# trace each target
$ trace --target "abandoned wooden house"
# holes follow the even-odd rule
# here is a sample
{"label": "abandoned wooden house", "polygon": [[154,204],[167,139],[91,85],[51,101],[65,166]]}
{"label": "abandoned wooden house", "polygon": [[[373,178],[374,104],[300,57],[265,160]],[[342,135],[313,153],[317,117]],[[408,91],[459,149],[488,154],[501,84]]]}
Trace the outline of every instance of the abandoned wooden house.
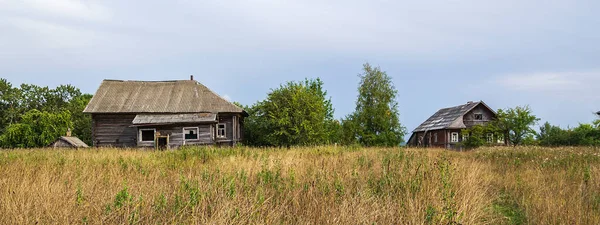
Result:
{"label": "abandoned wooden house", "polygon": [[248,115],[243,109],[233,104],[212,91],[202,84],[194,80],[192,75],[191,80],[163,81],[138,81],[104,80],[84,111],[92,115],[92,138],[94,146],[137,147],[174,148],[185,145],[233,145],[242,140],[243,134],[243,121]]}
{"label": "abandoned wooden house", "polygon": [[[468,138],[468,135],[463,135],[461,131],[476,125],[484,125],[490,122],[496,118],[496,113],[482,101],[477,102],[469,102],[466,104],[448,108],[443,108],[438,111],[414,130],[407,144],[408,146],[429,147],[435,147],[459,150],[463,149],[461,143]],[[494,137],[493,134],[487,134],[486,136],[488,143],[504,143],[503,137]]]}

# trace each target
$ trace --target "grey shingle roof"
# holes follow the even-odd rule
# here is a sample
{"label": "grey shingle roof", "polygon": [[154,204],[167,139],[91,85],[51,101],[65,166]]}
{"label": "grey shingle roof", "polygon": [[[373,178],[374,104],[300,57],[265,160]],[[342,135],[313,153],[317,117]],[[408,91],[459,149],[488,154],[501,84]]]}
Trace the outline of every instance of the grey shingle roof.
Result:
{"label": "grey shingle roof", "polygon": [[[442,129],[451,128],[450,125],[459,118],[461,117],[474,108],[483,102],[472,102],[467,104],[466,104],[448,108],[443,108],[438,111],[414,130],[413,132],[429,131]],[[451,127],[454,128],[462,128],[460,127]]]}
{"label": "grey shingle roof", "polygon": [[79,138],[71,136],[63,136],[59,138],[70,144],[74,147],[79,148],[88,148],[89,146],[79,139]]}
{"label": "grey shingle roof", "polygon": [[245,113],[242,109],[221,97],[197,81],[191,80],[167,81],[136,81],[104,80],[94,96],[84,111],[86,113],[194,113],[209,112],[216,113],[220,112]]}
{"label": "grey shingle roof", "polygon": [[154,124],[164,124],[187,123],[210,122],[216,122],[216,114],[212,113],[197,113],[193,114],[141,114],[136,116],[133,121],[133,125]]}

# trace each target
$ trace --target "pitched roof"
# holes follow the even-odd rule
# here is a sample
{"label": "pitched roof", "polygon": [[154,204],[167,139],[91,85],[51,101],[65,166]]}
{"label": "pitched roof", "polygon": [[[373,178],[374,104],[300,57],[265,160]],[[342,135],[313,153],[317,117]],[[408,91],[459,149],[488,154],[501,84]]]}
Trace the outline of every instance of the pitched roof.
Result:
{"label": "pitched roof", "polygon": [[139,125],[160,124],[164,124],[187,123],[212,122],[216,122],[216,113],[195,113],[193,114],[144,114],[136,115],[133,121],[133,125]]}
{"label": "pitched roof", "polygon": [[216,113],[220,112],[245,113],[243,109],[226,100],[195,80],[161,81],[133,81],[111,80],[104,80],[84,111],[86,113],[194,113],[209,112]]}
{"label": "pitched roof", "polygon": [[59,138],[59,139],[64,141],[68,143],[74,147],[79,148],[88,148],[89,146],[79,139],[79,138],[71,136],[63,136]]}
{"label": "pitched roof", "polygon": [[[482,104],[486,107],[491,110],[487,105],[481,101],[477,102],[470,102],[466,104],[448,108],[443,108],[438,111],[414,130],[413,132],[429,131],[434,130],[444,129],[451,128],[452,123],[463,116],[470,111],[480,104]],[[455,128],[460,128],[459,126]]]}

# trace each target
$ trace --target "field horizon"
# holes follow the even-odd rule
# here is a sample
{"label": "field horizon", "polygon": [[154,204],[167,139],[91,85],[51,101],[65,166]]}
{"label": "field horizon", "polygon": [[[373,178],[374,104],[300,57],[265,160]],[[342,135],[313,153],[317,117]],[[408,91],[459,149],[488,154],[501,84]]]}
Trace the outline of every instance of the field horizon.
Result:
{"label": "field horizon", "polygon": [[74,224],[125,223],[132,224],[165,223],[237,224],[241,223],[282,224],[600,224],[600,149],[593,147],[565,147],[555,148],[533,147],[488,147],[466,152],[459,152],[437,149],[395,148],[373,148],[322,146],[318,147],[297,147],[288,149],[239,147],[228,148],[190,147],[169,151],[106,148],[71,150],[30,149],[0,150],[0,224]]}

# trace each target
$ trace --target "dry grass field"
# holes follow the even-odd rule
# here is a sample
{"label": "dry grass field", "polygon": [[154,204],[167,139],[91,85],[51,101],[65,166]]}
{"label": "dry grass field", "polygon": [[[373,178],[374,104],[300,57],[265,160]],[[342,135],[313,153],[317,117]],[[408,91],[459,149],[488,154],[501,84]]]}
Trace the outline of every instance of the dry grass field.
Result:
{"label": "dry grass field", "polygon": [[174,151],[159,152],[143,150],[94,149],[90,150],[0,150],[0,224],[191,224],[453,224],[600,224],[600,148],[543,148],[533,147],[511,148],[486,148],[469,152],[455,152],[433,149],[367,148],[321,147],[282,149],[237,148],[191,148]]}

